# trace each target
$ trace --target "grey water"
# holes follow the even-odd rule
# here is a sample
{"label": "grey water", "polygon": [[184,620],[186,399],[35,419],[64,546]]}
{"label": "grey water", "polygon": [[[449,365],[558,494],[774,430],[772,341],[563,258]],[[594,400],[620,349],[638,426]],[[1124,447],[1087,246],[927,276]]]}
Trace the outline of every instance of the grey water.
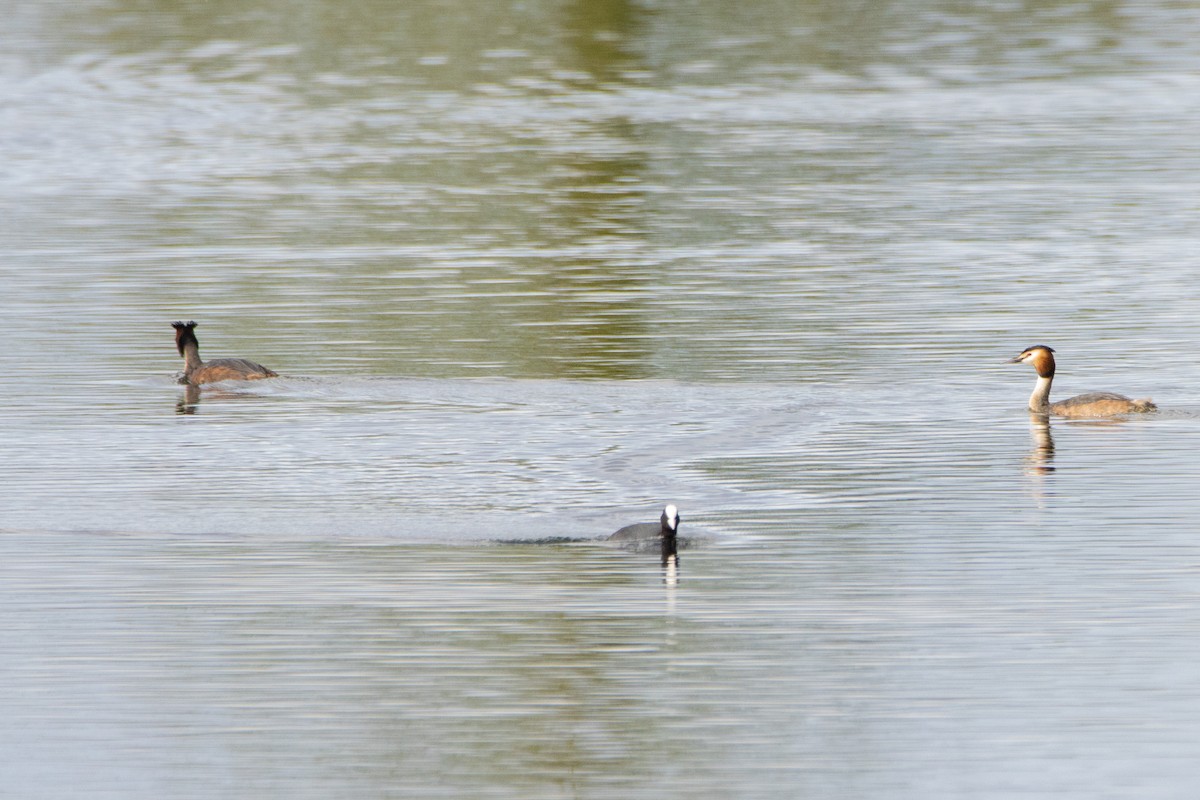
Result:
{"label": "grey water", "polygon": [[[173,2],[0,3],[0,638],[0,797],[958,798],[1190,797],[1200,750],[1200,282],[1200,15],[1181,3],[677,3],[616,1]],[[1023,410],[1035,375],[1003,361],[1039,342],[1058,350],[1055,397],[1099,389],[1155,398],[1159,414],[1098,422],[1037,421]],[[253,358],[282,377],[185,392],[169,322],[195,318],[203,356]],[[602,541],[622,524],[656,520],[665,502],[679,505],[687,539],[677,569]]]}

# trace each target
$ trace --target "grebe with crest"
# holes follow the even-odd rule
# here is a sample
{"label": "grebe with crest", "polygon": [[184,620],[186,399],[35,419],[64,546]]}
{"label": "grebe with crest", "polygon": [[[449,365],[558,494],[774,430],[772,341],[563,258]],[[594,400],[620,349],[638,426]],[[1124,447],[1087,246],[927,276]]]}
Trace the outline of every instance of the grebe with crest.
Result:
{"label": "grebe with crest", "polygon": [[255,362],[244,359],[234,358],[215,359],[205,362],[201,360],[198,350],[198,342],[194,332],[197,323],[193,321],[188,322],[176,321],[171,324],[175,331],[176,344],[180,355],[184,358],[184,370],[179,383],[198,385],[228,380],[252,380],[275,377],[277,373]]}
{"label": "grebe with crest", "polygon": [[1149,399],[1132,399],[1112,392],[1096,392],[1079,395],[1060,402],[1050,403],[1049,394],[1055,371],[1054,349],[1044,345],[1036,345],[1025,350],[1007,363],[1027,363],[1034,367],[1039,377],[1029,401],[1029,411],[1041,414],[1053,414],[1066,417],[1103,417],[1131,413],[1156,411],[1158,407]]}

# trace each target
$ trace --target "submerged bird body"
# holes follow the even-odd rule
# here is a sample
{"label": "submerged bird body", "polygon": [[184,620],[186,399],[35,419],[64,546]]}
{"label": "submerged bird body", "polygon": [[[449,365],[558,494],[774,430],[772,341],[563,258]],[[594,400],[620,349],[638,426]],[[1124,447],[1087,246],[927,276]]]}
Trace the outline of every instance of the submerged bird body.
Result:
{"label": "submerged bird body", "polygon": [[176,343],[178,351],[184,359],[184,370],[180,382],[194,385],[198,385],[228,380],[254,380],[278,376],[275,372],[255,362],[246,359],[234,358],[215,359],[205,362],[201,360],[198,350],[198,342],[194,332],[197,323],[176,321],[172,325],[176,332]]}
{"label": "submerged bird body", "polygon": [[1008,363],[1027,363],[1034,367],[1039,377],[1029,401],[1029,411],[1041,414],[1053,414],[1066,417],[1102,417],[1153,411],[1158,409],[1150,399],[1133,399],[1112,392],[1096,392],[1079,395],[1060,402],[1050,403],[1049,396],[1056,366],[1052,348],[1042,345],[1037,345],[1026,349]]}

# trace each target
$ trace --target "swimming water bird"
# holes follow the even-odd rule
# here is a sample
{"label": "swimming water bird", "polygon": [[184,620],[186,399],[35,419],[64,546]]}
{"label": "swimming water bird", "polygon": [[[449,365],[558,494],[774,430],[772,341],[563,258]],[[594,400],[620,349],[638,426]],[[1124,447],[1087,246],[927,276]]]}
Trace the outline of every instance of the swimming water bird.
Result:
{"label": "swimming water bird", "polygon": [[680,545],[677,536],[680,519],[677,507],[669,503],[663,510],[659,523],[638,523],[623,527],[609,537],[609,541],[615,541],[624,548],[636,552],[649,552],[657,549],[661,556],[661,563],[664,570],[664,581],[669,585],[675,585],[679,578],[679,564],[678,549]]}
{"label": "swimming water bird", "polygon": [[1049,394],[1055,371],[1054,349],[1044,345],[1036,345],[1025,350],[1007,363],[1027,363],[1034,367],[1039,377],[1029,401],[1029,411],[1041,414],[1052,414],[1068,417],[1104,417],[1130,413],[1154,411],[1158,409],[1150,399],[1132,399],[1112,392],[1096,392],[1084,394],[1051,404]]}
{"label": "swimming water bird", "polygon": [[609,541],[620,541],[631,542],[662,539],[674,539],[677,534],[680,521],[677,507],[669,503],[663,510],[659,523],[637,523],[623,527],[609,537]]}
{"label": "swimming water bird", "polygon": [[251,380],[275,377],[277,373],[255,362],[244,359],[232,358],[215,359],[205,362],[201,360],[198,350],[198,342],[194,332],[197,323],[177,321],[172,323],[175,333],[177,349],[184,360],[184,370],[179,382],[194,385],[198,385],[232,379],[243,380]]}

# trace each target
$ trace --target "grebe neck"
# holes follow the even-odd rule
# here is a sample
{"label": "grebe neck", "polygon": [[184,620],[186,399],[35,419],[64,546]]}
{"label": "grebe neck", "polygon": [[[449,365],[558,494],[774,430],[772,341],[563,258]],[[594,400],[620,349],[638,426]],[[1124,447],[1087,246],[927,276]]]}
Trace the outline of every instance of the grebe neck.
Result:
{"label": "grebe neck", "polygon": [[171,324],[175,331],[175,339],[178,352],[184,359],[184,375],[189,375],[194,371],[202,367],[203,363],[198,352],[198,342],[194,332],[197,323],[191,322],[176,321]]}
{"label": "grebe neck", "polygon": [[1049,410],[1049,397],[1053,376],[1053,372],[1047,375],[1039,375],[1034,389],[1030,397],[1029,406],[1029,410],[1036,413],[1047,413]]}
{"label": "grebe neck", "polygon": [[187,375],[204,365],[198,353],[198,344],[193,337],[191,341],[185,342],[182,346],[182,353],[184,360],[184,371]]}

